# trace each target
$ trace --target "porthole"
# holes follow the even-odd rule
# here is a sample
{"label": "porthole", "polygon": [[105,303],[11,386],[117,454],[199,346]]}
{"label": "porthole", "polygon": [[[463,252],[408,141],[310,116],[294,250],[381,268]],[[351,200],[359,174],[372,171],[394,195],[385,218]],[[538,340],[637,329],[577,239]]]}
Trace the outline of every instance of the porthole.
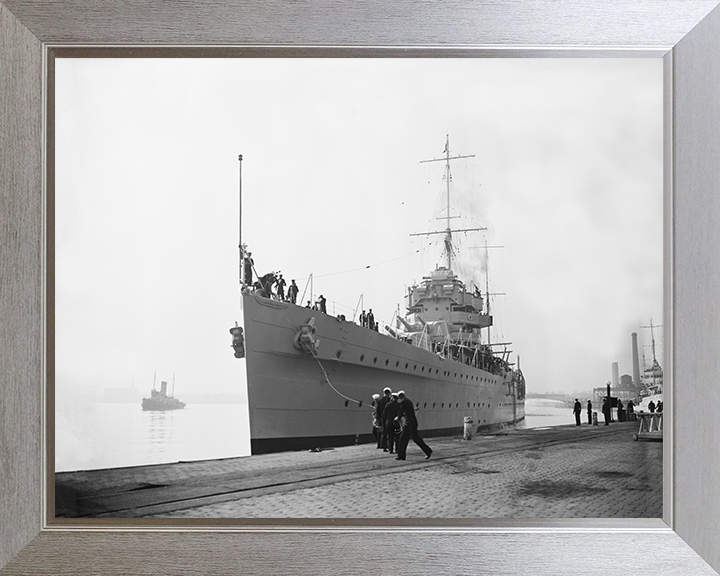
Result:
{"label": "porthole", "polygon": [[424,372],[425,371],[425,367],[424,366],[421,368],[421,372]]}
{"label": "porthole", "polygon": [[400,360],[396,361],[396,367],[399,367],[399,361]]}
{"label": "porthole", "polygon": [[336,354],[336,356],[339,360],[341,358],[342,352],[341,350],[338,350]]}
{"label": "porthole", "polygon": [[376,364],[378,359],[376,356],[373,361],[374,364]]}
{"label": "porthole", "polygon": [[433,403],[432,407],[435,408],[436,407],[436,403]]}
{"label": "porthole", "polygon": [[436,369],[436,375],[439,373],[439,369]]}
{"label": "porthole", "polygon": [[386,359],[385,362],[385,366],[388,366],[389,364],[389,359]]}
{"label": "porthole", "polygon": [[405,365],[405,369],[407,369],[409,365],[407,362]]}
{"label": "porthole", "polygon": [[363,362],[365,357],[363,353],[360,357],[360,361]]}
{"label": "porthole", "polygon": [[347,399],[344,404],[346,408],[349,404],[349,402]]}
{"label": "porthole", "polygon": [[363,400],[360,400],[358,404],[359,409],[361,406],[362,408],[363,402]]}
{"label": "porthole", "polygon": [[441,408],[444,408],[444,403],[442,403],[441,406]]}
{"label": "porthole", "polygon": [[427,402],[425,402],[423,406],[423,409],[426,409],[427,407]]}
{"label": "porthole", "polygon": [[458,402],[457,404],[456,402],[456,408],[460,407],[459,406]]}
{"label": "porthole", "polygon": [[457,373],[454,373],[454,377],[457,377]]}
{"label": "porthole", "polygon": [[415,363],[414,368],[415,371],[417,369],[417,365]]}
{"label": "porthole", "polygon": [[468,401],[467,406],[469,408],[470,408],[470,404]]}
{"label": "porthole", "polygon": [[416,409],[419,409],[420,404],[418,403],[420,402],[416,402]]}

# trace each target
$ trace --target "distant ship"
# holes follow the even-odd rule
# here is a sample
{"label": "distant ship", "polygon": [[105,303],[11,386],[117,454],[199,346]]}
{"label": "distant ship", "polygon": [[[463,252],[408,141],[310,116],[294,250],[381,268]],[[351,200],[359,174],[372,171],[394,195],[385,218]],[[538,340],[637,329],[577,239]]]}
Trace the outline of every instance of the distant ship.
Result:
{"label": "distant ship", "polygon": [[[161,386],[159,391],[155,389],[155,382],[154,380],[150,398],[142,398],[142,409],[145,411],[163,411],[183,409],[187,404],[170,395],[167,395],[167,381],[161,381]],[[174,387],[174,377],[173,379],[173,389]]]}
{"label": "distant ship", "polygon": [[651,319],[649,328],[651,333],[652,357],[652,362],[650,366],[645,366],[640,377],[642,388],[639,394],[639,404],[636,410],[649,411],[648,407],[651,400],[656,407],[659,402],[663,402],[663,370],[656,358],[656,347],[654,335],[654,330],[658,326],[654,326]]}
{"label": "distant ship", "polygon": [[[254,290],[250,284],[242,284],[241,299],[242,325],[230,329],[236,357],[244,359],[247,380],[252,454],[372,442],[372,396],[387,387],[395,391],[404,390],[418,412],[421,434],[428,437],[463,433],[464,418],[471,418],[476,430],[515,424],[525,418],[525,381],[519,366],[510,363],[508,342],[491,343],[489,330],[493,323],[488,292],[484,297],[477,288],[471,289],[453,272],[453,259],[456,253],[452,233],[485,229],[451,230],[449,210],[446,230],[424,234],[444,234],[444,265],[438,266],[418,284],[410,286],[405,297],[407,313],[394,328],[362,325],[277,298],[270,289]],[[450,162],[467,156],[450,156],[449,137],[442,158],[423,162],[445,162],[446,202],[450,205]],[[241,242],[241,259],[246,256]]]}

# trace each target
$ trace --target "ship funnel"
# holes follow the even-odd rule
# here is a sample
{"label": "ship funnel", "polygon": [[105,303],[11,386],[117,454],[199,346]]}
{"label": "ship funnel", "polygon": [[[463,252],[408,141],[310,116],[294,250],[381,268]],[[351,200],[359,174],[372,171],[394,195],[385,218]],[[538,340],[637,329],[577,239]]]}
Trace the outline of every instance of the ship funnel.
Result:
{"label": "ship funnel", "polygon": [[633,385],[637,388],[641,388],[639,361],[638,350],[637,333],[632,333],[632,344],[633,366]]}
{"label": "ship funnel", "polygon": [[165,381],[161,381],[161,394],[165,396],[167,391],[167,382]]}

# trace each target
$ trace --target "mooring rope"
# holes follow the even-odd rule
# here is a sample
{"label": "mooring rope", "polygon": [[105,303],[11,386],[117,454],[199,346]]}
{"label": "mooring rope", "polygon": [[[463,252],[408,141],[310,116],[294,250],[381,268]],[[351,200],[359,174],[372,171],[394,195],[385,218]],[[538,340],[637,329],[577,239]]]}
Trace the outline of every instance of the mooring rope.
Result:
{"label": "mooring rope", "polygon": [[[334,392],[343,398],[351,402],[358,404],[359,408],[363,406],[363,400],[356,400],[345,395],[335,388],[331,382],[327,373],[324,367],[317,356],[315,350],[310,350],[311,355],[317,362],[322,371],[324,376],[327,383]],[[294,325],[286,315],[285,319],[290,326],[295,329]]]}
{"label": "mooring rope", "polygon": [[[356,403],[359,407],[363,406],[363,400],[356,400],[345,395],[335,388],[331,382],[325,369],[314,351],[311,351],[312,356],[316,360],[322,371],[324,376],[327,383],[336,394],[349,401]],[[374,408],[371,404],[370,407]]]}

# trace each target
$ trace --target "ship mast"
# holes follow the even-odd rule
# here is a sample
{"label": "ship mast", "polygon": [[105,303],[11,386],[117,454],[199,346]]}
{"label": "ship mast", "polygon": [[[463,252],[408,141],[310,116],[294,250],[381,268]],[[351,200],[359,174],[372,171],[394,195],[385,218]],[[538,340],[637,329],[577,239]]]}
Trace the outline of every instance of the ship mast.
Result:
{"label": "ship mast", "polygon": [[415,236],[435,234],[445,234],[444,244],[447,255],[447,270],[452,270],[452,232],[481,231],[487,228],[451,229],[450,218],[459,218],[459,216],[450,216],[450,183],[452,179],[451,172],[450,161],[453,160],[472,158],[476,155],[464,155],[450,156],[449,135],[446,135],[446,143],[444,153],[444,157],[433,159],[420,161],[420,163],[439,162],[445,162],[446,198],[446,214],[444,218],[446,221],[446,229],[442,231],[431,232],[411,234],[411,236]]}
{"label": "ship mast", "polygon": [[239,167],[239,188],[238,192],[239,200],[238,229],[239,262],[239,283],[242,287],[244,278],[244,251],[242,243],[242,165],[243,155],[238,155]]}
{"label": "ship mast", "polygon": [[656,383],[656,378],[655,367],[657,364],[656,353],[655,349],[654,328],[661,327],[663,326],[654,326],[651,318],[650,322],[650,326],[643,326],[640,328],[649,328],[651,332],[651,343],[653,358],[653,362],[651,370],[652,372],[652,377],[653,385],[657,384]]}

